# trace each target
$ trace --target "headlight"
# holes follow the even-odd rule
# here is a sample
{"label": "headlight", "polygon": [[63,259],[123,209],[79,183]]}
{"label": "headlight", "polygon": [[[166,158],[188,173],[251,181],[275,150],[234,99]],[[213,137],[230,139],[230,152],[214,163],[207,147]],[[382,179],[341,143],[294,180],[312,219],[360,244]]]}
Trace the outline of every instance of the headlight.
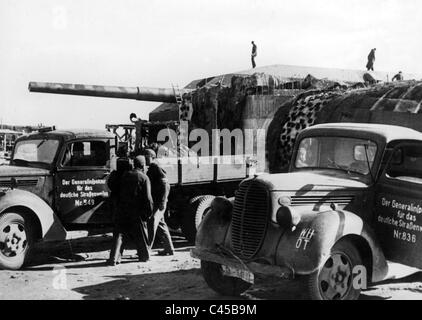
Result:
{"label": "headlight", "polygon": [[300,221],[300,215],[297,213],[295,209],[289,206],[281,206],[278,210],[276,214],[276,219],[278,224],[283,227],[294,227],[298,225]]}

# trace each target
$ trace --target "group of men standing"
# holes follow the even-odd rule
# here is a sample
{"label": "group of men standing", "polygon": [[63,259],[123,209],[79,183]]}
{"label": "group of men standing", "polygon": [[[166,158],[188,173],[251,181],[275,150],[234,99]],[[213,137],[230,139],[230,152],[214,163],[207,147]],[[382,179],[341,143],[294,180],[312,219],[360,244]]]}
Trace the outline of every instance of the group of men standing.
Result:
{"label": "group of men standing", "polygon": [[131,242],[136,246],[139,262],[147,262],[150,258],[150,252],[156,236],[163,242],[164,250],[160,251],[158,255],[174,255],[174,249],[169,230],[164,220],[164,214],[166,210],[167,200],[170,190],[170,186],[166,176],[166,172],[155,161],[156,155],[154,151],[150,149],[144,150],[143,154],[136,156],[132,163],[127,154],[127,150],[123,148],[119,150],[116,170],[111,173],[108,180],[108,185],[111,192],[114,225],[113,236],[113,243],[108,264],[113,265],[119,264],[126,243]]}

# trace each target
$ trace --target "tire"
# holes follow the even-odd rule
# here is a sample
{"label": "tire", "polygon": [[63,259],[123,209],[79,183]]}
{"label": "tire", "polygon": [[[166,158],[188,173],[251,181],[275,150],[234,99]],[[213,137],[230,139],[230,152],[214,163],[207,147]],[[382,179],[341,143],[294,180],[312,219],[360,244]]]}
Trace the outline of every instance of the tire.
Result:
{"label": "tire", "polygon": [[198,203],[197,208],[195,214],[195,226],[197,231],[199,229],[198,228],[204,217],[208,212],[211,207],[212,202],[215,198],[216,197],[211,195],[207,195],[198,199]]}
{"label": "tire", "polygon": [[231,277],[223,275],[221,265],[213,262],[205,261],[201,261],[201,268],[203,276],[208,286],[216,292],[222,295],[227,296],[240,296],[244,292],[250,288],[253,285],[239,278]]}
{"label": "tire", "polygon": [[196,234],[196,230],[194,218],[192,218],[196,210],[199,203],[199,198],[201,197],[195,197],[190,200],[188,205],[187,205],[183,211],[183,214],[181,224],[181,229],[183,234],[188,241],[192,243],[195,241]]}
{"label": "tire", "polygon": [[190,205],[194,205],[194,203],[196,203],[203,197],[201,194],[200,196],[196,196],[190,199],[189,202]]}
{"label": "tire", "polygon": [[359,297],[361,289],[357,289],[353,287],[353,270],[355,266],[363,265],[363,262],[359,252],[352,242],[346,240],[342,240],[335,244],[331,250],[330,255],[321,268],[312,274],[308,276],[308,290],[309,298],[315,300],[355,300]]}
{"label": "tire", "polygon": [[19,270],[27,261],[34,244],[33,227],[30,223],[29,219],[25,219],[25,215],[17,213],[8,212],[0,215],[0,269]]}
{"label": "tire", "polygon": [[[195,240],[197,229],[197,216],[202,216],[198,219],[199,223],[202,219],[203,213],[206,208],[204,208],[205,204],[204,202],[204,198],[210,198],[214,199],[214,196],[207,195],[205,196],[197,196],[193,198],[189,201],[189,204],[184,212],[181,226],[182,232],[188,241],[193,243]],[[203,205],[201,207],[202,213],[198,213],[199,205]]]}

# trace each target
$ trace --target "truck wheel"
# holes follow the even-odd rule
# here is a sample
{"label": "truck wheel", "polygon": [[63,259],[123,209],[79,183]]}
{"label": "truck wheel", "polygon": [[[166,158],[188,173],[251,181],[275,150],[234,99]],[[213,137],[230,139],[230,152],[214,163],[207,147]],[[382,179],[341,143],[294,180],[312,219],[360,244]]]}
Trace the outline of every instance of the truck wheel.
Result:
{"label": "truck wheel", "polygon": [[199,225],[203,219],[206,214],[208,213],[211,208],[211,204],[212,202],[215,198],[216,197],[211,195],[207,195],[202,197],[198,200],[198,203],[195,215],[195,226],[197,231],[199,226]]}
{"label": "truck wheel", "polygon": [[26,261],[34,242],[33,239],[34,239],[29,222],[25,219],[23,215],[16,213],[8,212],[0,215],[0,269],[7,269],[16,270],[21,268]]}
{"label": "truck wheel", "polygon": [[186,239],[190,242],[194,242],[195,240],[196,235],[196,231],[194,215],[198,206],[200,197],[195,197],[190,200],[189,203],[183,211],[183,214],[181,224],[181,228],[182,232]]}
{"label": "truck wheel", "polygon": [[332,249],[329,257],[321,268],[309,276],[308,283],[308,290],[310,298],[314,300],[355,300],[359,297],[361,289],[353,287],[353,270],[355,266],[363,265],[362,259],[356,247],[349,241],[343,240],[335,244]]}
{"label": "truck wheel", "polygon": [[184,213],[183,219],[181,227],[182,227],[182,232],[189,242],[194,242],[196,237],[197,227],[201,221],[204,213],[208,207],[206,199],[211,199],[209,203],[216,197],[209,195],[204,196],[199,196],[192,198],[189,202],[189,204]]}
{"label": "truck wheel", "polygon": [[223,275],[221,265],[213,262],[205,261],[201,261],[201,268],[203,276],[208,286],[216,292],[222,295],[227,296],[238,296],[250,288],[253,285],[239,278],[231,277]]}

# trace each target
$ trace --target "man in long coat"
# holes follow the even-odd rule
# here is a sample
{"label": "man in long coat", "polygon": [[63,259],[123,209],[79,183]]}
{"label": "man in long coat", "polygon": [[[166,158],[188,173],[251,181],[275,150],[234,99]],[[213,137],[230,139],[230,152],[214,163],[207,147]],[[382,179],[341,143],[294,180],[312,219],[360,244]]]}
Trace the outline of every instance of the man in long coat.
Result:
{"label": "man in long coat", "polygon": [[146,158],[147,165],[149,165],[147,176],[150,178],[151,184],[152,195],[154,203],[154,212],[153,216],[148,223],[148,229],[149,243],[152,248],[156,236],[162,243],[164,249],[157,254],[161,255],[174,255],[174,249],[170,233],[164,217],[166,210],[168,198],[170,191],[170,185],[167,178],[165,170],[155,161],[156,155],[154,151],[148,148],[144,153]]}
{"label": "man in long coat", "polygon": [[368,71],[374,71],[375,54],[376,48],[373,48],[370,52],[368,56],[368,61],[366,67]]}

